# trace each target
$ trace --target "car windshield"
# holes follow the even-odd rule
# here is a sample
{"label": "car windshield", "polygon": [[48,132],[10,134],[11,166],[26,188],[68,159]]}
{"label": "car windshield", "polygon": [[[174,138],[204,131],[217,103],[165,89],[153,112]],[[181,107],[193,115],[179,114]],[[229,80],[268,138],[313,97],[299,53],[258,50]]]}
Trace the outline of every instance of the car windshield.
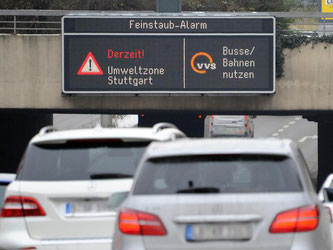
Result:
{"label": "car windshield", "polygon": [[190,156],[153,159],[144,163],[137,180],[134,190],[134,194],[138,195],[143,194],[176,194],[215,193],[235,193],[280,192],[297,192],[302,190],[296,169],[292,160],[283,156],[242,155],[214,155],[212,156]]}
{"label": "car windshield", "polygon": [[112,141],[88,142],[76,141],[63,144],[35,145],[30,145],[27,150],[18,178],[20,180],[47,181],[70,180],[79,180],[132,178],[138,163],[145,149],[149,142],[134,142]]}

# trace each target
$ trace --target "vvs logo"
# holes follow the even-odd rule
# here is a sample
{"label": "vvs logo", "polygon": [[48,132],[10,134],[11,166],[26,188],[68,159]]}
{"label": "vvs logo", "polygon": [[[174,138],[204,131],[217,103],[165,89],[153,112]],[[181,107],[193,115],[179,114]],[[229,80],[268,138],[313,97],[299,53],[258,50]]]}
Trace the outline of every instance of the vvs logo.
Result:
{"label": "vvs logo", "polygon": [[206,74],[207,72],[207,70],[216,70],[216,65],[213,61],[213,58],[207,53],[203,52],[199,52],[194,55],[191,60],[191,66],[193,71],[199,74]]}

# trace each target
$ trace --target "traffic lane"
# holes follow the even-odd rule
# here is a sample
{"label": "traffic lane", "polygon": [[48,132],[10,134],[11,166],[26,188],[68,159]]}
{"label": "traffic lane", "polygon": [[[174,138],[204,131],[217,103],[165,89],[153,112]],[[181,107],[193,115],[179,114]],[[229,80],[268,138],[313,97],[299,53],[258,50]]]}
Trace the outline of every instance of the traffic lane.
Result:
{"label": "traffic lane", "polygon": [[293,120],[286,119],[285,124],[272,134],[274,137],[283,138],[287,138],[293,140],[299,147],[304,156],[306,162],[308,166],[312,179],[316,180],[318,169],[318,147],[317,142],[318,144],[317,135],[317,123],[308,121],[299,117],[293,117]]}
{"label": "traffic lane", "polygon": [[311,137],[316,137],[318,132],[317,131],[317,123],[313,122],[310,122],[305,119],[303,119],[300,117],[293,117],[295,118],[291,121],[285,123],[285,124],[272,134],[272,136],[275,136],[279,138],[288,138],[299,144],[301,143],[308,142],[308,138]]}
{"label": "traffic lane", "polygon": [[312,179],[316,181],[318,169],[318,158],[317,123],[308,121],[300,116],[258,116],[255,120],[255,137],[266,137],[287,138],[293,140],[299,147],[304,156],[306,162],[308,166]]}
{"label": "traffic lane", "polygon": [[293,116],[256,116],[258,117],[254,119],[255,131],[254,136],[257,138],[270,137],[279,129],[289,122],[294,121],[295,117]]}

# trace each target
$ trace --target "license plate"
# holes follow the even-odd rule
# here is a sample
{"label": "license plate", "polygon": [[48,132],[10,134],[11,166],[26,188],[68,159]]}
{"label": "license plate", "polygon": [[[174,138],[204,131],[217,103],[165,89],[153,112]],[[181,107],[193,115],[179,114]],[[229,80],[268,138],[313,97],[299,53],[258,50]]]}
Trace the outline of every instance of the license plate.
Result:
{"label": "license plate", "polygon": [[229,128],[223,127],[219,126],[221,127],[215,127],[214,132],[217,133],[222,134],[227,132],[231,130],[227,129]]}
{"label": "license plate", "polygon": [[103,216],[112,214],[114,212],[109,202],[107,201],[98,201],[94,200],[92,201],[80,201],[70,202],[66,203],[65,208],[65,212],[66,216],[76,217],[81,216]]}
{"label": "license plate", "polygon": [[186,226],[186,240],[191,241],[200,241],[221,240],[249,240],[252,235],[252,229],[251,224],[247,223],[226,223],[222,224],[195,224]]}
{"label": "license plate", "polygon": [[233,127],[219,126],[221,127],[217,127],[216,132],[223,134],[224,133],[237,133],[238,131],[242,130],[241,128],[237,127]]}

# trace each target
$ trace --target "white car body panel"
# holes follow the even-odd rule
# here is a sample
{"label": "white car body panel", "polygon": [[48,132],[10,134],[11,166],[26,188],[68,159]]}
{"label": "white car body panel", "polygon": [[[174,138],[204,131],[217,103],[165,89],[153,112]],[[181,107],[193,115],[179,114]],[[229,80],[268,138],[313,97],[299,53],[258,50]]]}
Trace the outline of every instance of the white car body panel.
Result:
{"label": "white car body panel", "polygon": [[[125,193],[129,192],[133,182],[133,178],[111,179],[103,179],[63,181],[30,181],[17,179],[8,186],[5,197],[13,196],[30,197],[36,199],[45,212],[46,216],[10,217],[0,218],[0,249],[15,249],[31,247],[38,249],[52,249],[61,250],[78,249],[83,250],[87,249],[110,250],[111,246],[114,226],[118,211],[117,207],[102,213],[81,213],[69,212],[68,208],[78,204],[85,210],[87,204],[89,209],[95,209],[94,204],[100,202],[105,205],[111,203],[110,197],[114,194]],[[55,131],[51,128],[42,128],[40,133],[33,137],[29,143],[36,145],[62,144],[70,140],[89,140],[119,139],[124,142],[145,142],[170,140],[186,137],[183,133],[171,124],[160,124],[150,128],[105,128],[97,127],[93,129],[83,129],[63,131]]]}

